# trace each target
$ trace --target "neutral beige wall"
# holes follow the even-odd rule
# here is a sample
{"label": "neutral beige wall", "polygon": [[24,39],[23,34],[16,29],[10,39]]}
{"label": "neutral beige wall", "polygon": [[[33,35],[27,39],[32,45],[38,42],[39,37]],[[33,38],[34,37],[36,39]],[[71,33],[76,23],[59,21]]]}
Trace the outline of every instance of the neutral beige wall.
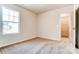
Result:
{"label": "neutral beige wall", "polygon": [[[69,13],[73,15],[73,11],[73,6],[71,6],[59,9],[55,10],[52,10],[41,14],[37,15],[31,12],[20,7],[19,7],[12,5],[6,5],[9,7],[20,11],[21,13],[21,32],[19,34],[5,35],[0,34],[0,47],[6,45],[21,41],[30,39],[31,38],[38,37],[36,36],[41,37],[42,37],[54,40],[61,40],[59,39],[60,37],[60,15],[64,13]],[[71,19],[72,21],[73,17],[72,15],[72,19]]]}
{"label": "neutral beige wall", "polygon": [[[52,10],[38,15],[38,36],[41,37],[48,38],[54,40],[61,40],[59,39],[60,37],[60,15],[64,13],[68,13],[71,14],[71,17],[74,11],[74,6],[69,6],[67,7],[61,8],[56,10]],[[71,20],[72,22],[73,17]]]}
{"label": "neutral beige wall", "polygon": [[16,34],[4,35],[1,34],[0,37],[0,47],[3,46],[17,42],[30,39],[36,37],[36,14],[33,13],[27,10],[17,6],[13,5],[6,5],[6,7],[12,8],[16,10],[20,11],[21,19],[21,27],[20,25],[21,30],[19,34]]}

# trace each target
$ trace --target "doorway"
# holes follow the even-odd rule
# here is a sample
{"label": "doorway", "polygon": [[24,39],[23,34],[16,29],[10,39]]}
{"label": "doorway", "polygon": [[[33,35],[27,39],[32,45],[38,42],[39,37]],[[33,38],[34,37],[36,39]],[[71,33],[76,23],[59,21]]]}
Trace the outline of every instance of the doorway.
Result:
{"label": "doorway", "polygon": [[65,41],[69,41],[68,40],[70,37],[70,15],[68,14],[62,14],[61,17],[61,39]]}

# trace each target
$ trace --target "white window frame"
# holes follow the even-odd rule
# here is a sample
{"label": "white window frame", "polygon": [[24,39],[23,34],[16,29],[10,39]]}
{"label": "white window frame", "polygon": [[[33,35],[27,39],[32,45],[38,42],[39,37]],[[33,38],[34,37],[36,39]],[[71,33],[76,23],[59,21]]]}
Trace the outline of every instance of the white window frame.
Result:
{"label": "white window frame", "polygon": [[[3,17],[2,18],[2,33],[3,35],[12,34],[16,34],[20,33],[20,12],[11,8],[3,6],[2,7],[1,9],[2,9],[2,14],[1,15],[3,16],[3,9],[2,8],[5,8],[9,10],[15,11],[19,13],[18,18],[18,22],[10,21],[3,21]],[[17,31],[12,32],[8,33],[10,32],[5,33],[4,30],[3,25],[4,27],[3,22],[5,22],[9,24],[10,23],[16,23],[18,26]],[[10,15],[6,15],[9,17]],[[12,17],[13,16],[11,16],[11,17]],[[8,25],[7,24],[7,26],[8,26]],[[12,26],[11,25],[11,27],[12,27]]]}

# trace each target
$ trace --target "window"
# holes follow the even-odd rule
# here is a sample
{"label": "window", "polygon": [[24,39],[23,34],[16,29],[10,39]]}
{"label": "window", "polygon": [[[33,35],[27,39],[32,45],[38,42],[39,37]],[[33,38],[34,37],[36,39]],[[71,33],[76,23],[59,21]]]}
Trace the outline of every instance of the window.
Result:
{"label": "window", "polygon": [[2,29],[3,33],[4,34],[8,34],[19,33],[19,24],[20,23],[19,19],[20,21],[19,17],[20,19],[19,12],[11,9],[5,8],[7,7],[2,7],[2,22],[3,26],[2,24],[3,30]]}

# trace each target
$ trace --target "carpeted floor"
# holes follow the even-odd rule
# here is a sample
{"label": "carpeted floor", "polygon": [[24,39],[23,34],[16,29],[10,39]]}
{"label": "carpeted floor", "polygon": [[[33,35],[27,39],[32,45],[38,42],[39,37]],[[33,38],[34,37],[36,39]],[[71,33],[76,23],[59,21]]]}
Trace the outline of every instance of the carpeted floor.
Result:
{"label": "carpeted floor", "polygon": [[[66,41],[57,41],[51,40],[40,38],[37,38],[30,40],[22,42],[22,43],[15,44],[4,48],[0,49],[0,53],[3,54],[69,54],[76,53],[74,47],[73,49],[73,44]],[[64,40],[66,39],[69,40],[67,38],[64,38]]]}

